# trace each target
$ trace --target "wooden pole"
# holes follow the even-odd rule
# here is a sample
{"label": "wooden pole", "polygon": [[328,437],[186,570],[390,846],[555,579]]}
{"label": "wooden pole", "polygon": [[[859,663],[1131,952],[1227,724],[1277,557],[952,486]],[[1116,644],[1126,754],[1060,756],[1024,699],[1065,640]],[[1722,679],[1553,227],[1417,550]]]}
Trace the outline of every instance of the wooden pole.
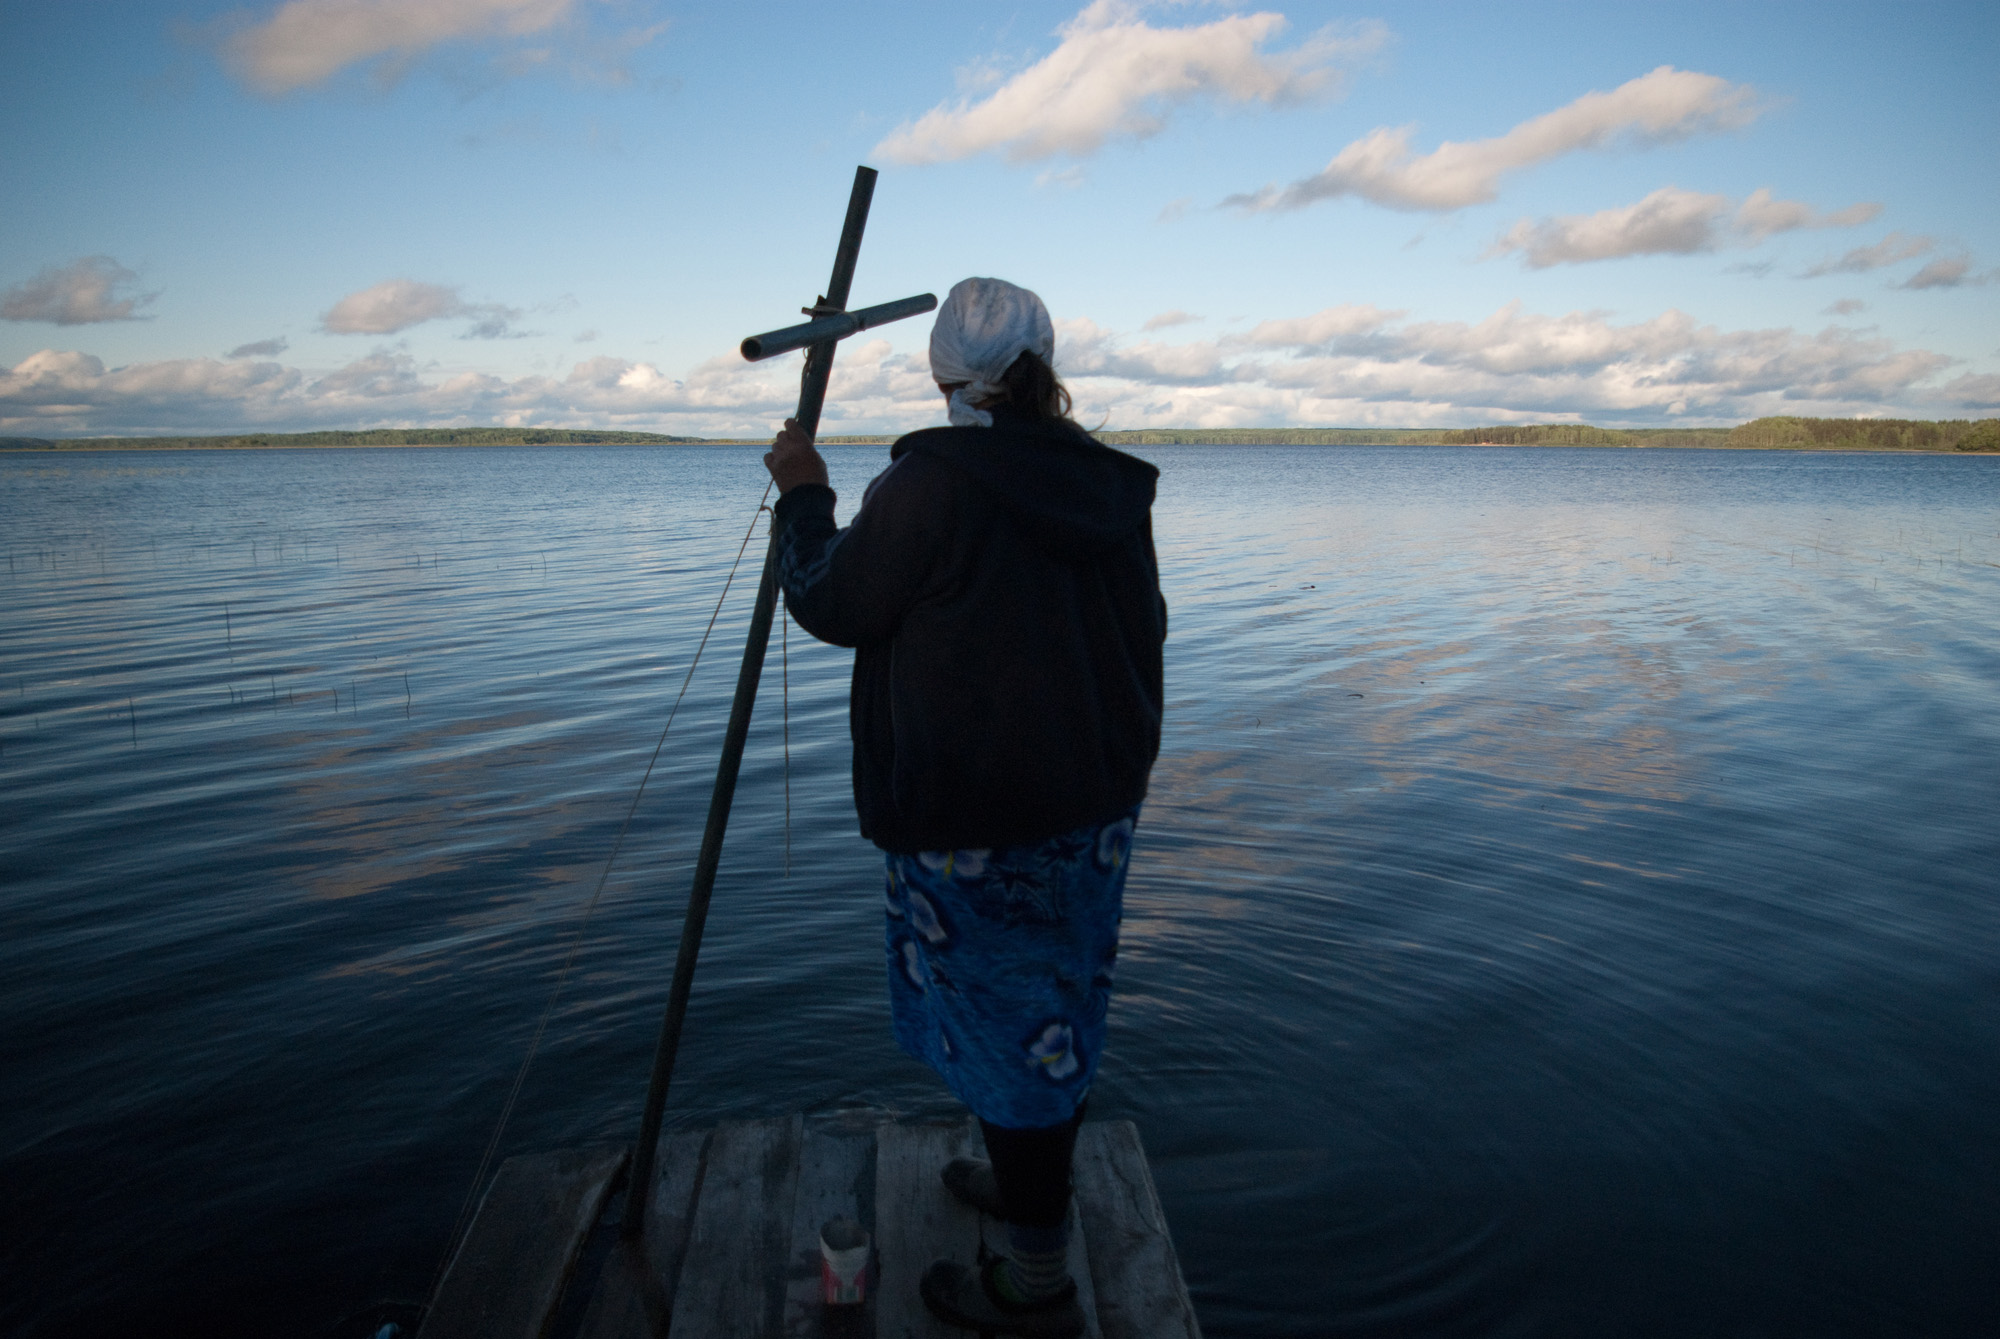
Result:
{"label": "wooden pole", "polygon": [[[705,923],[766,650],[777,597],[777,545],[775,527],[767,549],[690,894],[666,1011],[662,1024],[633,1161],[622,1225],[623,1237],[635,1241],[643,1235],[659,1137]],[[845,310],[877,174],[863,165],[857,168],[830,282],[817,307],[822,313]],[[808,346],[795,421],[810,438],[816,436],[837,340],[828,340]]]}

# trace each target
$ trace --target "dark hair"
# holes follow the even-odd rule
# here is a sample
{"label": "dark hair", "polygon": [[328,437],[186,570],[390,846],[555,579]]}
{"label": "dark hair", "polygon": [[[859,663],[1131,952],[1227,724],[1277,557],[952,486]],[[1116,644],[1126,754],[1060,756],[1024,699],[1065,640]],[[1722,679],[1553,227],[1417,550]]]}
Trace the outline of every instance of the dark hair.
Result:
{"label": "dark hair", "polygon": [[1001,377],[1006,402],[1019,412],[1037,420],[1069,420],[1073,409],[1071,395],[1047,362],[1034,352],[1024,350]]}

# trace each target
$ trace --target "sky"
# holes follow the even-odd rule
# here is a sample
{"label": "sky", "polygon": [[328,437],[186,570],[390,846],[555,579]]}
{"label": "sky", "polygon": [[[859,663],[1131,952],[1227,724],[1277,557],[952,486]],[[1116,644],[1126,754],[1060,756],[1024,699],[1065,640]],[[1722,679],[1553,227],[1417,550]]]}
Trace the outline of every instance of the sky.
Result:
{"label": "sky", "polygon": [[[993,274],[1037,291],[1056,320],[1058,365],[1086,425],[1107,427],[1454,426],[1525,422],[1708,427],[1770,414],[1976,418],[2000,414],[2000,13],[1991,3],[1323,3],[701,4],[624,0],[0,1],[0,435],[54,437],[476,425],[597,427],[700,436],[767,436],[796,401],[799,354],[747,365],[735,350],[743,336],[792,323],[825,283],[856,164],[882,172],[850,303],[870,305]],[[922,316],[842,344],[821,432],[897,432],[940,421]]]}

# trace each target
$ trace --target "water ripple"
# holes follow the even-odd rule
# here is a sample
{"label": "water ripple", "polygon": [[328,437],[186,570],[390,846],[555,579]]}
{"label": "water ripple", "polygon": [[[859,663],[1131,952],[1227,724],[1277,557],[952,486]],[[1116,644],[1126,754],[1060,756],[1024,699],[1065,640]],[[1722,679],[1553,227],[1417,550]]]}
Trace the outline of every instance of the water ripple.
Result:
{"label": "water ripple", "polygon": [[[1092,1109],[1140,1121],[1207,1331],[1217,1335],[1969,1334],[1991,1300],[1977,1254],[2000,1230],[2000,1170],[1990,1116],[2000,1095],[2000,636],[2000,472],[1963,458],[1466,448],[1162,448],[1157,530],[1171,618],[1165,744],[1135,850],[1110,1047]],[[424,1284],[762,487],[754,450],[577,448],[0,457],[8,573],[0,598],[0,1007],[27,1024],[0,1038],[0,1162],[17,1209],[4,1231],[9,1332],[298,1332]],[[766,671],[673,1095],[676,1121],[864,1105],[942,1113],[951,1099],[887,1037],[876,855],[857,840],[847,793],[846,654],[793,633]],[[667,746],[509,1133],[508,1152],[632,1134],[751,592],[740,580]],[[835,485],[855,499],[880,450],[834,448]],[[778,674],[788,674],[791,823],[786,829]]]}

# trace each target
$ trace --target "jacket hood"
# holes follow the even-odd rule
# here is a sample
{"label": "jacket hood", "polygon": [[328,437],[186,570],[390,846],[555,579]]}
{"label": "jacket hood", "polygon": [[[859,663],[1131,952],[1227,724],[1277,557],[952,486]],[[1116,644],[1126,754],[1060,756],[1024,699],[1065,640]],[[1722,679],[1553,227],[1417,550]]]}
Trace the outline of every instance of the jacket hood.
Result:
{"label": "jacket hood", "polygon": [[1099,443],[1074,424],[1030,419],[1002,405],[993,406],[994,427],[939,427],[906,435],[892,447],[892,459],[914,451],[939,460],[973,479],[1017,524],[1047,550],[1065,558],[1084,558],[1114,547],[1145,522],[1155,495],[1158,468]]}

